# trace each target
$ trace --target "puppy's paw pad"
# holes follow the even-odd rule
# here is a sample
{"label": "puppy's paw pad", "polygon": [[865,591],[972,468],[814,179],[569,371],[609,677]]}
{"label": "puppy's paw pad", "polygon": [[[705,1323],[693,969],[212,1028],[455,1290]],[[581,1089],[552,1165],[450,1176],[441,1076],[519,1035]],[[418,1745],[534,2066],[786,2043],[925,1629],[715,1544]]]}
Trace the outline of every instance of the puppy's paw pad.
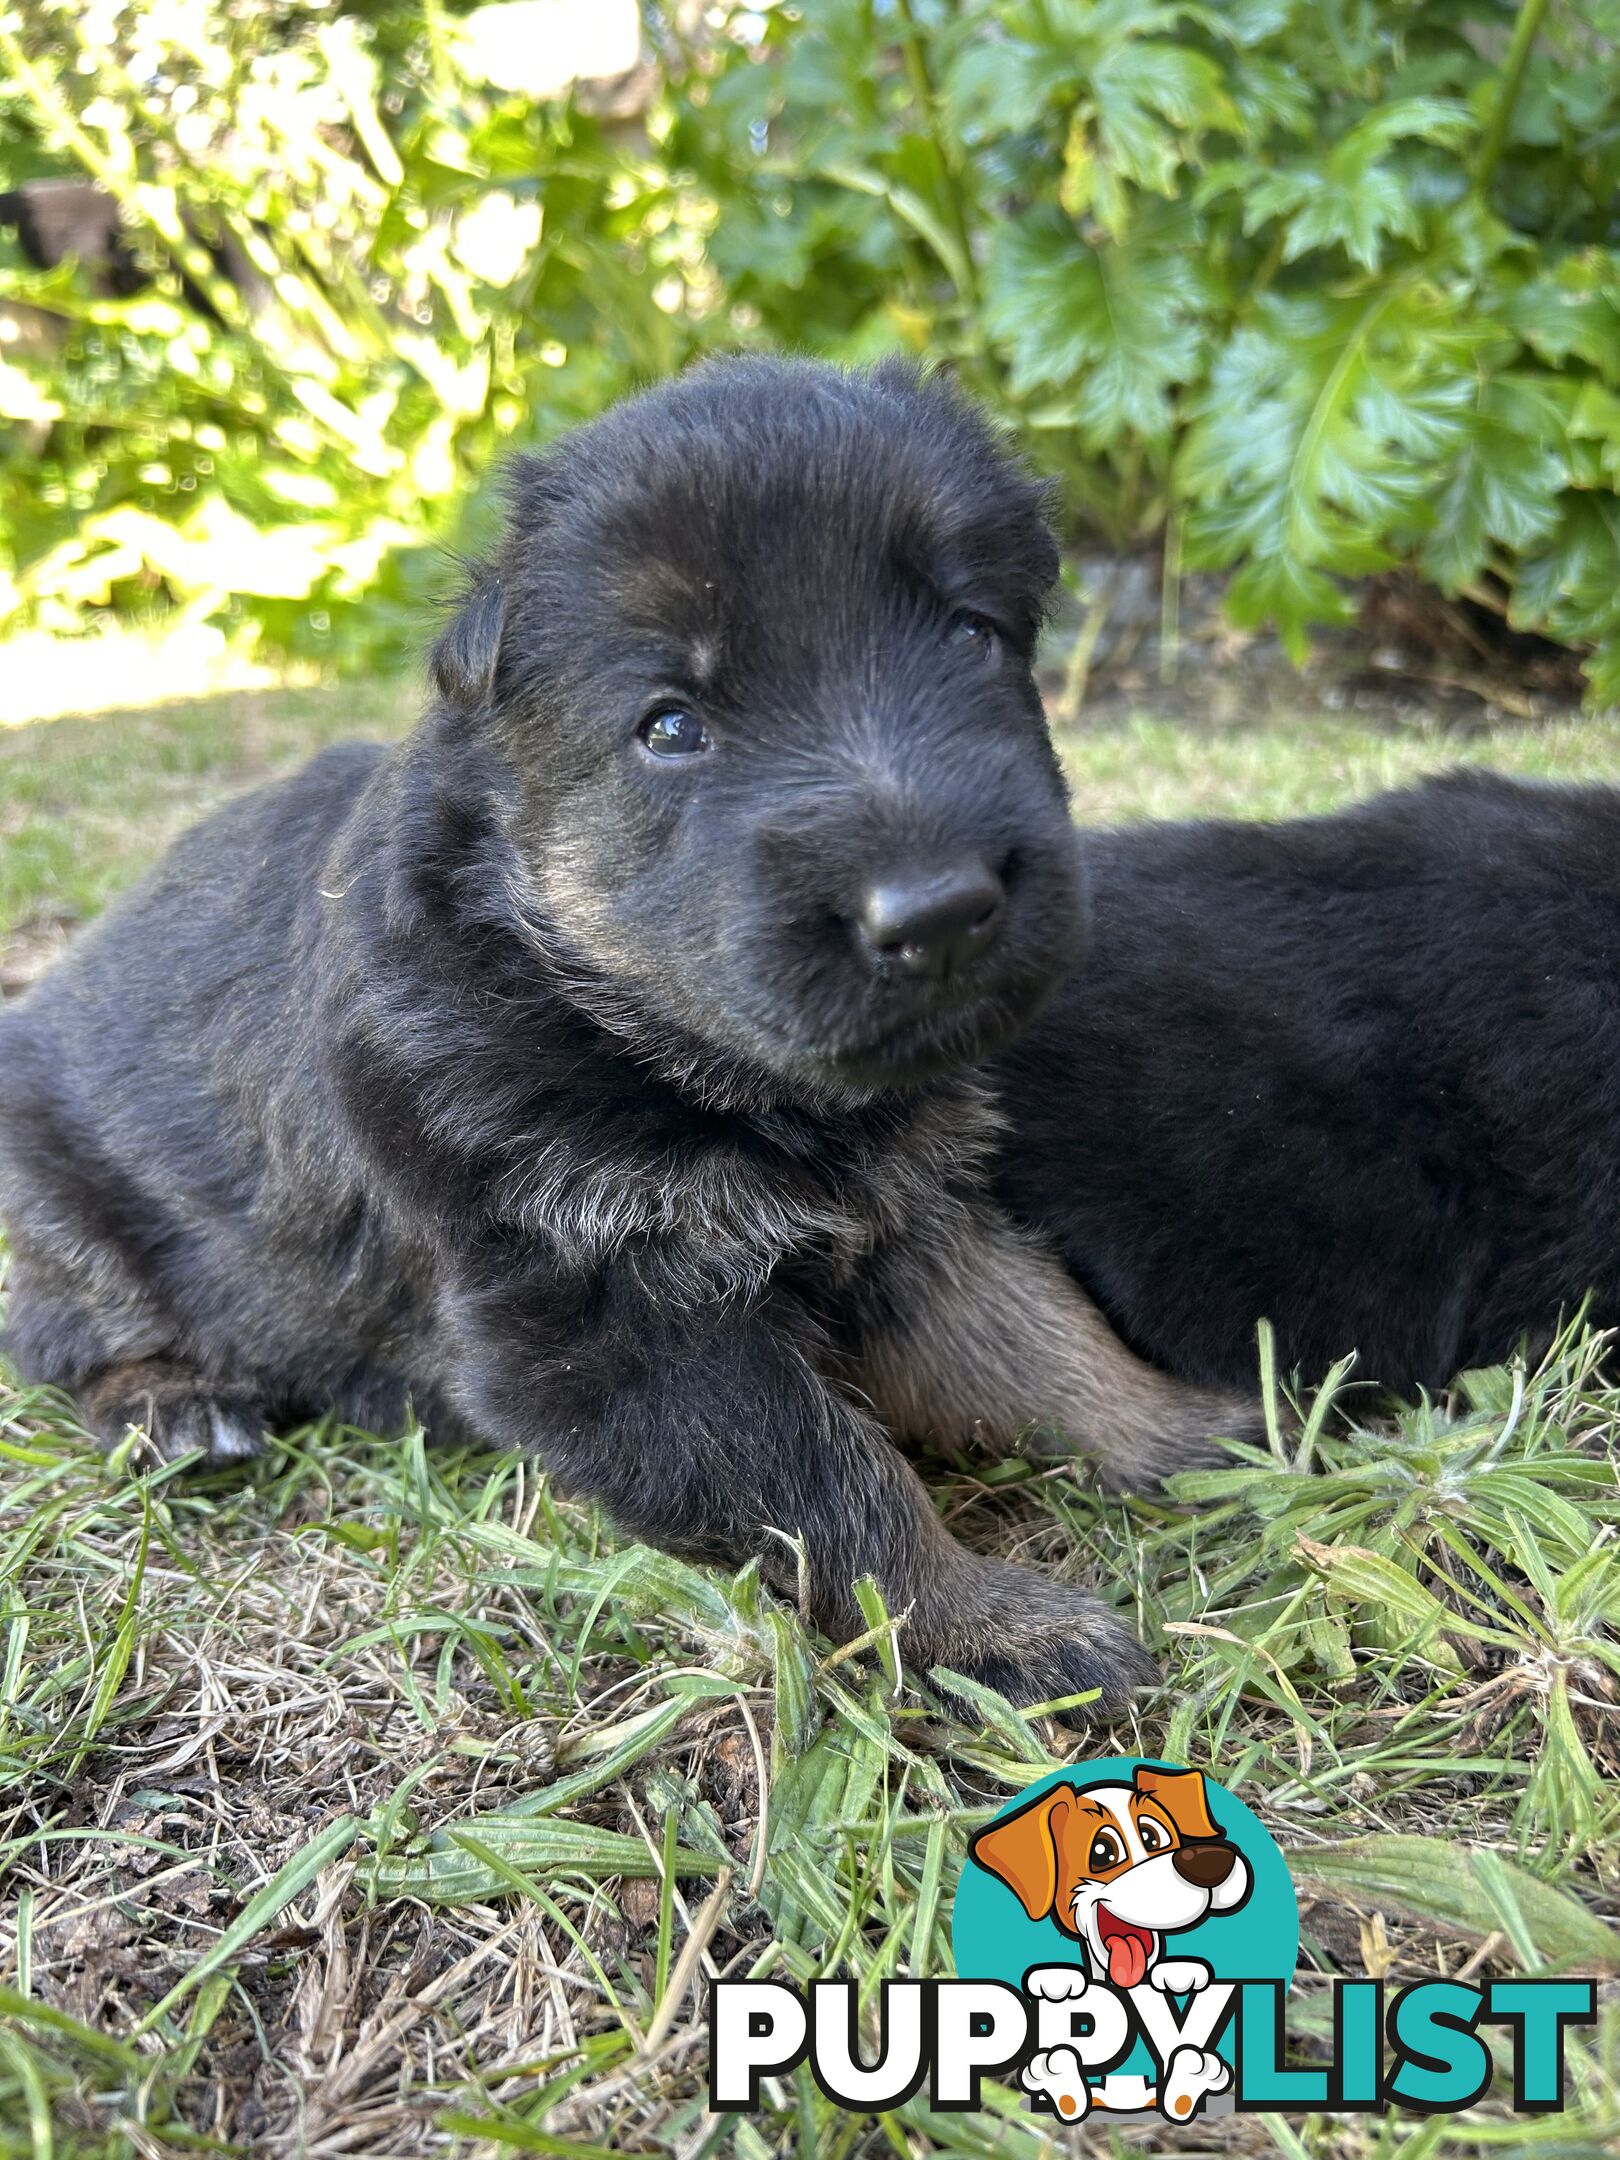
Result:
{"label": "puppy's paw pad", "polygon": [[207,1460],[214,1465],[251,1459],[263,1451],[264,1435],[260,1422],[219,1403],[209,1402],[205,1405],[208,1435]]}
{"label": "puppy's paw pad", "polygon": [[1034,1577],[1015,1567],[999,1568],[985,1590],[986,1613],[981,1632],[969,1634],[965,1627],[953,1632],[930,1663],[949,1667],[993,1688],[1015,1704],[1034,1704],[1095,1692],[1095,1700],[1063,1712],[1066,1721],[1081,1724],[1125,1710],[1136,1688],[1153,1683],[1157,1676],[1150,1656],[1109,1607],[1077,1590]]}
{"label": "puppy's paw pad", "polygon": [[215,1388],[188,1370],[155,1361],[110,1372],[87,1393],[84,1406],[93,1428],[109,1451],[135,1440],[138,1450],[165,1463],[196,1454],[211,1468],[233,1464],[255,1457],[263,1449],[265,1420],[257,1402],[242,1390]]}
{"label": "puppy's paw pad", "polygon": [[1227,2089],[1232,2079],[1231,2067],[1216,2053],[1184,2045],[1172,2053],[1160,2091],[1160,2109],[1172,2121],[1188,2121],[1206,2098]]}
{"label": "puppy's paw pad", "polygon": [[1089,2113],[1090,2095],[1078,2054],[1072,2048],[1060,2047],[1036,2054],[1020,2074],[1020,2082],[1028,2093],[1049,2099],[1058,2118],[1067,2123],[1079,2123]]}

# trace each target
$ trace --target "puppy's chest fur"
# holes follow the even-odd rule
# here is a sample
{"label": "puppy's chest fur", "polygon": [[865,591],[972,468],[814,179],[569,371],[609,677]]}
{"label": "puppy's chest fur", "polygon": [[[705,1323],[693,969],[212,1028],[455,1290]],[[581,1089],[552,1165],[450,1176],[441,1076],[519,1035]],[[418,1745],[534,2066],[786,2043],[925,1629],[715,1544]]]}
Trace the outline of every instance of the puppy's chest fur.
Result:
{"label": "puppy's chest fur", "polygon": [[877,1249],[901,1238],[937,1244],[961,1236],[965,1198],[983,1194],[983,1168],[1001,1123],[990,1088],[964,1075],[921,1098],[826,1114],[784,1109],[739,1114],[679,1137],[651,1129],[638,1147],[617,1146],[592,1155],[573,1135],[534,1147],[512,1166],[499,1197],[499,1210],[551,1244],[565,1263],[587,1270],[618,1258],[645,1260],[682,1277],[694,1295],[757,1296],[775,1281],[825,1295],[848,1286]]}

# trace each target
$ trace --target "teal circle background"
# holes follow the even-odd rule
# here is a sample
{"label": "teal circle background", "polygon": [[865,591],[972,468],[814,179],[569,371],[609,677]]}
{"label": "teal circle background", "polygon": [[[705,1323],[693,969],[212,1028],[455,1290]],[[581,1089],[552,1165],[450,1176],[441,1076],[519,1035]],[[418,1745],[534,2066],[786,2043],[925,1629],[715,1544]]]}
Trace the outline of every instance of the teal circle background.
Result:
{"label": "teal circle background", "polygon": [[[1217,1915],[1165,1939],[1164,1956],[1200,1958],[1218,1980],[1278,1980],[1291,1985],[1298,1958],[1299,1926],[1296,1894],[1279,1848],[1253,1812],[1206,1773],[1205,1782],[1210,1811],[1223,1835],[1239,1848],[1249,1865],[1254,1886],[1246,1903],[1231,1915]],[[952,1913],[952,1946],[958,1977],[999,1980],[1017,1988],[1032,1965],[1084,1965],[1083,1947],[1049,1920],[1032,1921],[1010,1888],[970,1859],[963,1868]],[[1068,1766],[1030,1785],[996,1813],[997,1822],[1058,1784],[1130,1783],[1138,1766],[1174,1771],[1186,1767],[1152,1758],[1119,1757]],[[1151,2076],[1153,2065],[1140,2042],[1119,2069]]]}

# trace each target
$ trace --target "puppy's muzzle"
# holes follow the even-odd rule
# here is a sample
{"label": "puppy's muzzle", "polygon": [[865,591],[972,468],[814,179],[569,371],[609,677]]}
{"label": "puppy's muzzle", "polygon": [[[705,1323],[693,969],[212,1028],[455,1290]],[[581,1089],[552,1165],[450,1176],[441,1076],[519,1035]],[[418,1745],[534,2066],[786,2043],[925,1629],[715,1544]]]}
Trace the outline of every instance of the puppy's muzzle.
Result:
{"label": "puppy's muzzle", "polygon": [[1237,1857],[1235,1847],[1219,1842],[1201,1842],[1180,1847],[1172,1854],[1172,1864],[1179,1875],[1199,1888],[1212,1890],[1226,1880],[1231,1873]]}
{"label": "puppy's muzzle", "polygon": [[981,858],[970,857],[922,871],[902,873],[868,887],[857,914],[857,931],[868,956],[879,965],[912,977],[942,979],[961,973],[990,950],[999,935],[1006,897],[1003,883]]}

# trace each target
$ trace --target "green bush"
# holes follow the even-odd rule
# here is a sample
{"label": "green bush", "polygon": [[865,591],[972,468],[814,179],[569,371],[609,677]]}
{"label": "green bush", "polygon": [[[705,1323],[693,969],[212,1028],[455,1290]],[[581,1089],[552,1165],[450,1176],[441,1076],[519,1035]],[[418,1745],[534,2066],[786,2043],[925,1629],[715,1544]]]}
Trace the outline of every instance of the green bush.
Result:
{"label": "green bush", "polygon": [[[1514,622],[1589,647],[1593,697],[1620,700],[1620,0],[1227,0],[808,0],[798,7],[644,9],[660,79],[639,117],[594,120],[576,99],[533,108],[471,80],[443,6],[365,8],[189,0],[209,34],[202,58],[165,52],[156,81],[131,65],[145,10],[37,4],[0,35],[7,132],[39,169],[89,168],[116,186],[158,258],[183,252],[179,197],[230,227],[276,279],[276,309],[220,328],[160,289],[131,303],[90,302],[72,281],[6,275],[0,290],[74,313],[67,354],[0,376],[24,428],[51,425],[43,468],[15,451],[0,475],[13,615],[159,601],[241,614],[277,646],[351,652],[407,620],[467,484],[504,435],[539,436],[711,344],[781,343],[852,359],[897,346],[947,357],[1061,479],[1070,517],[1123,545],[1165,532],[1169,564],[1230,569],[1233,617],[1278,626],[1291,651],[1353,606],[1346,581],[1395,562],[1508,613]],[[540,239],[507,281],[461,243],[475,210],[493,235],[539,210]],[[85,19],[125,25],[98,45]]]}
{"label": "green bush", "polygon": [[[435,5],[340,11],[314,0],[171,0],[167,8],[36,0],[0,18],[0,186],[43,172],[93,177],[115,193],[158,282],[130,300],[101,299],[72,266],[35,273],[12,247],[0,297],[70,317],[66,348],[25,353],[0,343],[0,413],[14,422],[0,475],[0,616],[72,630],[93,610],[186,610],[239,627],[280,653],[360,663],[420,640],[423,598],[440,587],[465,500],[504,437],[550,433],[681,362],[691,348],[705,270],[699,214],[643,130],[616,127],[562,102],[539,107],[471,80],[454,16]],[[229,232],[272,286],[271,304],[251,313],[198,243]],[[185,302],[181,272],[209,297],[215,318]]]}

